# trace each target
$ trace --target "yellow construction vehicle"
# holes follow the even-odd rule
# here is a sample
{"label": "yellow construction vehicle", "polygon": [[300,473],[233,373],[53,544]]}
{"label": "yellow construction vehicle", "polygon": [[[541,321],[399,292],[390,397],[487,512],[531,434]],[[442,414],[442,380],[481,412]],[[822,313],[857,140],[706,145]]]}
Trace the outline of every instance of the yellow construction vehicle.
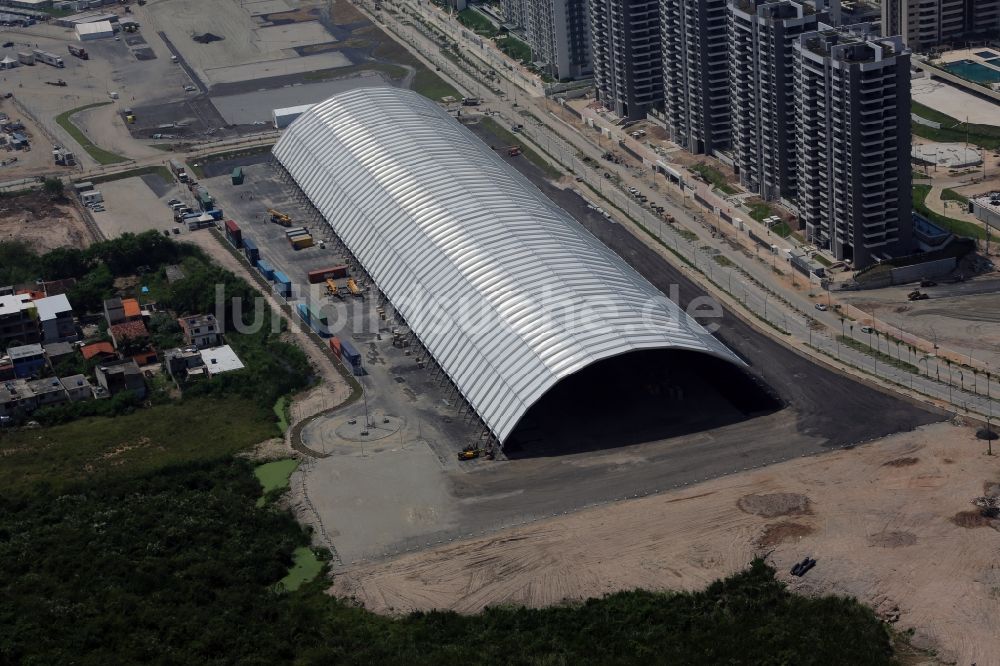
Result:
{"label": "yellow construction vehicle", "polygon": [[363,292],[357,283],[353,278],[349,278],[347,282],[347,287],[351,294],[358,297],[363,296]]}
{"label": "yellow construction vehicle", "polygon": [[465,461],[478,458],[482,453],[482,449],[476,448],[470,445],[464,447],[462,451],[458,452],[458,461]]}
{"label": "yellow construction vehicle", "polygon": [[267,211],[270,215],[270,221],[285,227],[290,227],[292,222],[291,217],[274,209],[269,209]]}
{"label": "yellow construction vehicle", "polygon": [[342,297],[336,284],[332,279],[326,279],[326,288],[329,296],[334,297]]}

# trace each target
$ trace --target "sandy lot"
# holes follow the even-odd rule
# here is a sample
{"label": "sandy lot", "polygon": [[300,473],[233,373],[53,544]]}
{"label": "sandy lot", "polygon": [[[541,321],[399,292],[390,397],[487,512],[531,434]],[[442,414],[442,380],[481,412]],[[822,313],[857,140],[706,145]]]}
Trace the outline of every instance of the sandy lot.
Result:
{"label": "sandy lot", "polygon": [[26,243],[35,251],[41,253],[59,247],[87,247],[94,239],[75,209],[69,205],[53,205],[45,194],[37,193],[26,196],[0,200],[0,241],[20,240]]}
{"label": "sandy lot", "polygon": [[[25,44],[61,54],[66,68],[58,69],[42,64],[31,67],[20,67],[4,72],[5,86],[42,126],[51,140],[73,150],[83,167],[96,167],[96,162],[85,153],[70,135],[55,123],[55,117],[61,112],[93,103],[111,101],[108,92],[115,91],[121,96],[117,102],[79,114],[74,119],[96,145],[128,157],[140,158],[154,156],[158,152],[133,140],[118,113],[125,107],[185,97],[182,87],[187,81],[179,67],[170,62],[168,51],[145,18],[145,8],[136,7],[134,11],[143,28],[141,33],[158,57],[154,60],[137,61],[124,41],[94,40],[86,46],[92,57],[85,61],[70,56],[66,49],[67,43],[78,43],[72,32],[52,26],[33,26],[28,29],[8,29],[0,31],[0,39],[17,44],[9,51],[25,50]],[[52,161],[48,139],[37,138],[36,148],[43,149],[48,163]],[[65,88],[47,85],[45,81],[54,81],[61,78],[68,84]],[[12,113],[4,109],[12,117],[22,117],[20,113]]]}
{"label": "sandy lot", "polygon": [[[982,519],[970,502],[1000,481],[1000,455],[988,459],[971,429],[939,423],[859,448],[799,459],[643,499],[624,502],[535,523],[375,565],[359,567],[335,577],[332,593],[353,597],[377,612],[396,612],[442,608],[473,613],[491,604],[512,603],[538,606],[638,587],[650,589],[695,589],[741,568],[757,553],[767,554],[792,587],[810,593],[853,594],[887,616],[899,608],[898,628],[914,628],[916,644],[937,650],[940,657],[962,663],[995,663],[1000,650],[1000,617],[995,613],[1000,592],[1000,565],[996,558],[999,521]],[[819,563],[803,580],[786,575],[790,565],[808,554]]]}
{"label": "sandy lot", "polygon": [[966,92],[957,87],[938,80],[927,78],[913,79],[911,86],[912,100],[963,121],[968,118],[968,122],[995,125],[1000,123],[1000,106]]}
{"label": "sandy lot", "polygon": [[944,285],[923,290],[932,296],[929,300],[910,302],[906,300],[906,293],[913,289],[913,285],[846,293],[841,298],[869,314],[875,309],[879,320],[935,343],[955,356],[961,356],[964,363],[969,363],[968,355],[995,368],[1000,366],[1000,281],[996,275],[981,277],[959,285]]}
{"label": "sandy lot", "polygon": [[[187,228],[174,222],[171,211],[165,204],[141,178],[128,178],[104,183],[94,186],[101,191],[104,198],[105,211],[93,213],[98,226],[107,238],[112,239],[126,233],[140,233],[153,229],[159,231],[179,226],[185,234]],[[178,187],[170,187],[170,195],[179,197],[188,192]]]}

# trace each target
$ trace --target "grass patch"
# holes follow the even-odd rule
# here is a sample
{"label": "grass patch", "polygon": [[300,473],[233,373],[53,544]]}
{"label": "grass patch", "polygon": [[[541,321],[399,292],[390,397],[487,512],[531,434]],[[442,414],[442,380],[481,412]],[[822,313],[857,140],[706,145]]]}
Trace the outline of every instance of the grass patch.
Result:
{"label": "grass patch", "polygon": [[820,264],[826,267],[831,267],[834,263],[818,252],[813,254],[811,258]]}
{"label": "grass patch", "polygon": [[941,197],[942,200],[958,201],[964,204],[968,204],[969,200],[968,198],[964,196],[949,188],[945,188],[942,192]]}
{"label": "grass patch", "polygon": [[761,222],[765,219],[774,215],[775,215],[774,211],[770,205],[764,202],[759,201],[749,204],[750,216],[756,221]]}
{"label": "grass patch", "polygon": [[466,27],[471,29],[479,35],[488,37],[492,37],[496,35],[498,31],[492,22],[479,12],[471,8],[467,8],[457,13],[457,18],[460,23]]}
{"label": "grass patch", "polygon": [[522,155],[541,169],[548,178],[555,179],[562,177],[562,173],[543,157],[532,149],[524,145],[519,137],[502,126],[491,118],[483,118],[479,121],[490,133],[495,135],[499,139],[505,142],[509,146],[518,145],[521,149]]}
{"label": "grass patch", "polygon": [[781,237],[786,238],[792,234],[792,231],[787,222],[783,221],[777,223],[771,227],[771,231]]}
{"label": "grass patch", "polygon": [[913,374],[919,374],[919,369],[912,364],[905,361],[902,361],[853,338],[842,335],[836,336],[841,344],[856,350],[869,356],[882,363]]}
{"label": "grass patch", "polygon": [[293,551],[293,563],[288,573],[278,584],[279,588],[292,593],[297,590],[304,584],[312,580],[322,571],[323,563],[310,547],[300,546]]}
{"label": "grass patch", "polygon": [[706,163],[699,163],[688,168],[698,174],[708,182],[721,191],[726,194],[735,194],[736,190],[730,186],[722,172]]}
{"label": "grass patch", "polygon": [[420,94],[436,102],[440,102],[445,97],[452,97],[456,99],[460,99],[464,96],[461,93],[435,73],[423,67],[419,67],[411,83],[411,89]]}
{"label": "grass patch", "polygon": [[165,183],[169,184],[173,182],[173,177],[169,170],[163,166],[149,166],[111,174],[97,176],[87,179],[94,184],[97,184],[135,177],[140,177],[144,175],[157,174]]}
{"label": "grass patch", "polygon": [[932,178],[928,175],[920,172],[914,171],[912,173],[912,179],[917,180],[929,180]]}
{"label": "grass patch", "polygon": [[71,120],[71,116],[83,111],[112,104],[111,101],[90,104],[75,108],[60,114],[56,118],[56,122],[71,135],[74,140],[94,159],[101,165],[113,164],[128,161],[127,158],[105,150],[92,143],[83,132]]}
{"label": "grass patch", "polygon": [[734,262],[729,259],[721,254],[717,254],[712,257],[715,262],[722,267],[729,268],[735,266]]}
{"label": "grass patch", "polygon": [[275,435],[274,423],[250,401],[238,398],[200,399],[160,405],[115,418],[92,417],[38,430],[24,429],[4,435],[0,440],[0,486],[7,492],[28,491],[39,484],[58,491],[75,483],[146,474],[169,466],[195,461],[216,460]]}
{"label": "grass patch", "polygon": [[679,227],[675,227],[675,229],[679,235],[687,241],[692,242],[696,241],[698,237],[697,234],[687,229]]}
{"label": "grass patch", "polygon": [[[931,185],[919,184],[912,187],[912,204],[915,211],[940,226],[957,235],[982,240],[986,240],[986,232],[979,224],[947,217],[929,209],[926,204],[926,198],[931,189]],[[990,239],[996,241],[1000,239],[996,234],[990,234]]]}
{"label": "grass patch", "polygon": [[289,426],[288,412],[289,408],[289,402],[286,396],[280,396],[273,406],[273,410],[277,418],[278,427],[283,436],[285,434]]}
{"label": "grass patch", "polygon": [[912,133],[921,137],[940,142],[963,142],[967,141],[981,147],[989,149],[997,149],[1000,145],[1000,126],[971,123],[966,123],[917,102],[911,102],[911,112],[930,121],[941,123],[942,127],[938,129],[917,123],[911,123]]}
{"label": "grass patch", "polygon": [[401,79],[406,76],[407,72],[406,68],[398,65],[386,63],[366,63],[362,64],[339,68],[313,71],[304,73],[302,79],[309,82],[323,81],[342,78],[367,71],[372,71],[384,73],[393,79]]}
{"label": "grass patch", "polygon": [[508,35],[505,37],[497,38],[495,42],[498,48],[505,54],[514,59],[526,64],[532,62],[532,52],[530,46],[526,43],[512,35]]}
{"label": "grass patch", "polygon": [[173,144],[155,143],[157,144],[151,144],[152,148],[166,152],[173,152]]}

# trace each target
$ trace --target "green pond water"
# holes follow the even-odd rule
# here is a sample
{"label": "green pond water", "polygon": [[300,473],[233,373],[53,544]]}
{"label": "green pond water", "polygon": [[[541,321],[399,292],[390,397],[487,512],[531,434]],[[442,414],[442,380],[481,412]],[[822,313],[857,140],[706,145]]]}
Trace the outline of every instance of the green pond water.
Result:
{"label": "green pond water", "polygon": [[286,591],[295,591],[302,585],[310,581],[318,575],[322,568],[322,563],[309,547],[300,547],[295,549],[293,556],[294,560],[293,565],[285,577],[280,582]]}
{"label": "green pond water", "polygon": [[[284,459],[261,465],[255,468],[254,473],[262,487],[263,491],[265,495],[272,490],[287,488],[289,485],[289,478],[298,466],[298,461],[294,459]],[[264,497],[260,497],[257,502],[257,506],[263,506],[264,502]]]}

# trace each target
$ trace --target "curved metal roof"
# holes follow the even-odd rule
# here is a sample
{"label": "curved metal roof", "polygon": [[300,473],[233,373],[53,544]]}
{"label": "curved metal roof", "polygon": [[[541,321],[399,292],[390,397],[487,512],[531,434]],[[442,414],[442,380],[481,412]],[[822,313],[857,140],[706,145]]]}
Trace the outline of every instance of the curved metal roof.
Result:
{"label": "curved metal roof", "polygon": [[736,356],[440,107],[412,91],[381,86],[342,93],[317,105],[292,123],[273,150],[275,156],[362,264],[433,357],[498,439],[504,441],[530,406],[561,379],[597,361],[635,350],[660,348],[699,351],[739,364]]}

